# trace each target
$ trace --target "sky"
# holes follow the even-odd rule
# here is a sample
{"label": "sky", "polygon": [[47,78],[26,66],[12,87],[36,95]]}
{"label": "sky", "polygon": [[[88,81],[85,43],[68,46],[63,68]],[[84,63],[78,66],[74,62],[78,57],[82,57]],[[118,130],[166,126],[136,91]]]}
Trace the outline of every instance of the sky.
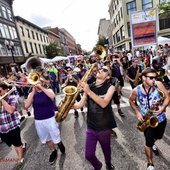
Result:
{"label": "sky", "polygon": [[99,20],[103,18],[109,19],[109,14],[108,12],[110,0],[14,0],[13,5],[14,15],[19,16],[41,27],[51,26],[52,27],[64,28],[76,39],[76,43],[80,44],[83,50],[91,51],[96,43],[98,38],[97,33],[99,24]]}

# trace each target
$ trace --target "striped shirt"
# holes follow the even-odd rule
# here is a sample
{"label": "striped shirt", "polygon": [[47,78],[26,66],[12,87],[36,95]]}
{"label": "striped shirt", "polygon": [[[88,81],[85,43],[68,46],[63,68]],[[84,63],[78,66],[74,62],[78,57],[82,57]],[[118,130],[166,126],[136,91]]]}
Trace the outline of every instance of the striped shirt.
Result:
{"label": "striped shirt", "polygon": [[[13,113],[12,114],[7,112],[4,108],[3,105],[0,109],[0,133],[7,133],[12,130],[13,130],[18,127],[20,126],[20,121],[18,116],[18,112],[16,111]],[[16,95],[11,95],[5,98],[5,99],[9,105],[14,106],[17,108],[18,103]]]}

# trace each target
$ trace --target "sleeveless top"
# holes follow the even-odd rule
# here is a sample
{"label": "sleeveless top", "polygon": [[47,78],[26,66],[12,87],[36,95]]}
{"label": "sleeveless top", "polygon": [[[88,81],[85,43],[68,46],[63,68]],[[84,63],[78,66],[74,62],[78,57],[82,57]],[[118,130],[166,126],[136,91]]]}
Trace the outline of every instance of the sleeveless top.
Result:
{"label": "sleeveless top", "polygon": [[[110,102],[105,108],[103,108],[96,103],[88,96],[87,105],[88,103],[87,114],[87,127],[94,130],[99,131],[108,130],[116,127],[117,126],[115,121],[113,113],[111,104],[112,100]],[[96,87],[94,83],[90,85],[90,89],[97,95],[100,97],[104,98],[105,94],[107,93],[107,91],[111,85],[110,83],[106,82],[101,86],[100,87]]]}
{"label": "sleeveless top", "polygon": [[[147,95],[143,93],[141,86],[138,86],[137,89],[138,99],[140,106],[139,105],[140,111],[142,114],[143,115],[147,114],[146,113],[149,109]],[[158,101],[161,97],[161,96],[156,86],[152,87],[152,88],[149,94],[148,93],[149,97],[149,103],[150,107]],[[157,116],[159,123],[160,123],[166,119],[166,115],[164,110],[163,112],[158,115]],[[160,107],[162,104],[161,102]]]}
{"label": "sleeveless top", "polygon": [[55,108],[54,101],[53,101],[43,92],[36,92],[33,98],[33,102],[34,114],[34,118],[37,120],[42,120],[50,118],[54,116]]}

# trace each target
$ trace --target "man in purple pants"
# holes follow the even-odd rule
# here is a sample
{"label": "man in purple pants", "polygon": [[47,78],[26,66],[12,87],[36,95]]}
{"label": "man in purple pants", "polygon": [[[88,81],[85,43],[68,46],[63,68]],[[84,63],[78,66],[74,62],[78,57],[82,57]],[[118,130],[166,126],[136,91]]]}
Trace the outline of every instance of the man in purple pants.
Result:
{"label": "man in purple pants", "polygon": [[85,82],[81,82],[80,84],[84,93],[82,99],[78,102],[74,104],[73,108],[76,109],[82,108],[85,104],[86,101],[87,103],[87,124],[86,137],[85,156],[87,160],[91,163],[95,170],[100,170],[102,167],[102,162],[98,160],[98,159],[95,154],[97,142],[99,142],[101,146],[104,155],[106,167],[107,170],[114,170],[114,166],[111,163],[111,146],[110,141],[112,129],[116,127],[116,123],[113,115],[112,106],[111,108],[112,97],[115,90],[115,87],[111,84],[109,80],[111,75],[111,71],[110,70],[107,66],[103,66],[98,72],[96,76],[96,81],[92,84],[90,86],[86,83]]}

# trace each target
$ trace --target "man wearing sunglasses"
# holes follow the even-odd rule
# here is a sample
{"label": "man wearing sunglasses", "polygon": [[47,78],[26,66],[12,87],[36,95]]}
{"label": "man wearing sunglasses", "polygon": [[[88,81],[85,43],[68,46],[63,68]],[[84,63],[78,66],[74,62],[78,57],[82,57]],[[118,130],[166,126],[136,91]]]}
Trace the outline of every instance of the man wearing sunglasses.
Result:
{"label": "man wearing sunglasses", "polygon": [[114,118],[111,104],[112,100],[112,97],[115,90],[115,88],[110,82],[111,71],[110,70],[107,66],[103,66],[102,69],[98,70],[96,77],[96,81],[94,83],[89,86],[88,84],[84,82],[80,82],[81,87],[84,92],[83,96],[80,101],[74,104],[73,108],[76,109],[82,108],[85,104],[87,101],[87,124],[86,137],[85,156],[87,160],[91,163],[95,170],[100,170],[102,167],[102,163],[98,159],[95,154],[97,142],[99,142],[102,148],[103,153],[105,158],[106,169],[108,170],[112,170],[115,168],[114,167],[111,163],[111,147],[110,140],[112,129],[116,127],[116,123]]}
{"label": "man wearing sunglasses", "polygon": [[[10,147],[13,145],[16,151],[18,158],[17,165],[16,163],[16,168],[21,168],[24,162],[23,153],[25,151],[26,143],[23,144],[21,140],[20,131],[20,121],[18,116],[17,107],[17,99],[16,95],[12,94],[9,94],[0,101],[1,102],[0,115],[0,134],[2,141],[3,141]],[[8,93],[8,86],[4,83],[0,83],[0,96],[2,96]]]}
{"label": "man wearing sunglasses", "polygon": [[[160,91],[162,91],[164,95],[164,100],[159,106],[157,109],[155,109],[153,114],[157,117],[158,121],[158,126],[154,128],[150,127],[146,128],[146,130],[144,130],[145,143],[145,147],[144,148],[147,160],[147,170],[154,170],[153,158],[152,153],[153,151],[157,156],[159,153],[155,144],[155,141],[162,138],[164,133],[167,121],[166,118],[165,111],[170,101],[168,92],[165,88],[161,81],[156,81],[156,79],[157,75],[155,70],[149,67],[142,71],[142,79],[143,83],[135,88],[133,90],[130,96],[129,101],[132,108],[135,112],[136,117],[139,122],[141,122],[145,119],[143,117],[147,112],[147,111],[151,109],[151,107],[158,102],[161,97]],[[138,108],[135,104],[136,99],[137,100],[138,100],[139,106]]]}

